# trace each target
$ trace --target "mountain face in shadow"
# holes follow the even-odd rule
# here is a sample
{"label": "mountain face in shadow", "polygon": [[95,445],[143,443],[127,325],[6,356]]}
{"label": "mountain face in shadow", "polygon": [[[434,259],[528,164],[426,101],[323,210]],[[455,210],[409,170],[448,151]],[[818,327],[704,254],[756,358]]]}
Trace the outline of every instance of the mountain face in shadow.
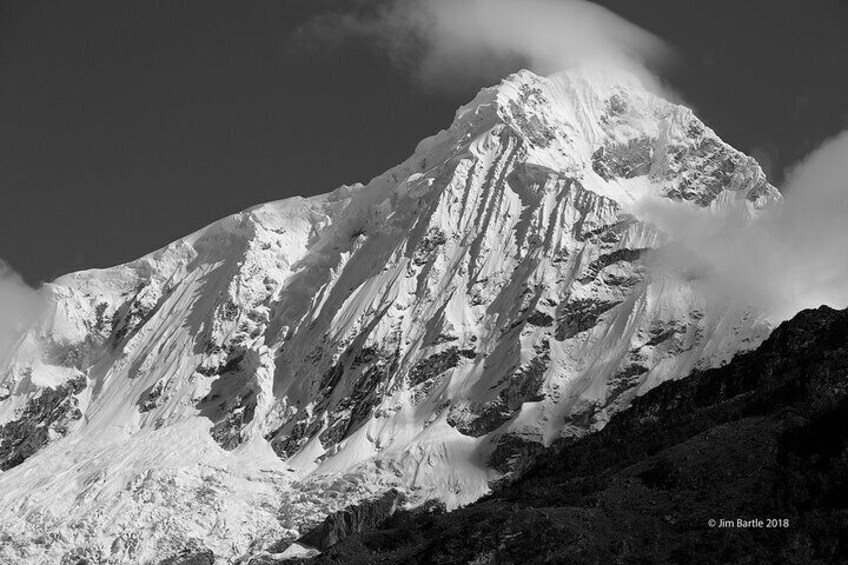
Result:
{"label": "mountain face in shadow", "polygon": [[320,564],[410,563],[431,564],[470,563],[504,564],[519,563],[672,563],[676,564],[763,563],[843,563],[848,561],[848,324],[848,312],[823,307],[802,312],[778,328],[757,350],[740,355],[724,367],[698,372],[685,379],[666,382],[634,401],[630,409],[615,416],[604,430],[581,439],[561,441],[539,455],[525,474],[476,503],[451,513],[428,510],[395,513],[377,528],[347,537],[310,562]]}

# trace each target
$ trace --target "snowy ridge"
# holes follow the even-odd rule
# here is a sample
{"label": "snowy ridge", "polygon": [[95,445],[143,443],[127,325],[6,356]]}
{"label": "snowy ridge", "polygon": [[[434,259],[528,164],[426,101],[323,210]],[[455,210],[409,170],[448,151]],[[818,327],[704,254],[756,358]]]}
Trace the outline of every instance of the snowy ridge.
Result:
{"label": "snowy ridge", "polygon": [[723,364],[739,351],[756,346],[769,332],[766,323],[744,303],[701,293],[696,275],[667,267],[653,252],[669,243],[667,235],[639,217],[638,203],[645,197],[670,199],[718,213],[751,217],[781,199],[755,162],[725,144],[687,109],[665,102],[640,87],[636,79],[617,73],[573,71],[545,78],[523,71],[486,90],[458,111],[451,128],[421,142],[411,158],[363,186],[344,187],[324,196],[270,203],[230,216],[132,264],[68,275],[51,284],[54,312],[19,342],[16,354],[0,366],[0,506],[11,509],[0,520],[2,562],[57,562],[71,555],[86,555],[95,562],[142,563],[167,557],[190,547],[209,547],[224,563],[296,534],[329,512],[394,486],[406,491],[412,504],[436,497],[455,507],[487,492],[490,482],[520,467],[525,457],[558,437],[595,431],[636,395],[697,368]]}

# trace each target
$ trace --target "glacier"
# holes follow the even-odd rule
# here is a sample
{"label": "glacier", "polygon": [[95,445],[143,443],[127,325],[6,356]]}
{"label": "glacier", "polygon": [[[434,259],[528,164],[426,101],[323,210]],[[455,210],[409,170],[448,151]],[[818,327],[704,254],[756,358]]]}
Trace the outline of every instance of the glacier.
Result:
{"label": "glacier", "polygon": [[0,366],[0,562],[153,563],[194,548],[212,551],[220,563],[243,562],[281,539],[293,540],[329,513],[396,487],[412,506],[437,498],[452,509],[478,499],[557,438],[595,432],[639,395],[667,380],[727,362],[766,338],[771,328],[762,314],[738,297],[705,292],[701,283],[710,270],[664,261],[662,250],[675,244],[668,234],[639,215],[644,198],[666,199],[720,216],[734,214],[751,222],[782,199],[754,160],[726,144],[688,109],[653,94],[626,72],[576,68],[546,77],[521,70],[459,109],[450,127],[421,142],[409,159],[363,185],[344,186],[326,195],[267,203],[230,216],[136,261],[116,267],[68,274],[46,285],[51,307],[41,320],[21,336]]}

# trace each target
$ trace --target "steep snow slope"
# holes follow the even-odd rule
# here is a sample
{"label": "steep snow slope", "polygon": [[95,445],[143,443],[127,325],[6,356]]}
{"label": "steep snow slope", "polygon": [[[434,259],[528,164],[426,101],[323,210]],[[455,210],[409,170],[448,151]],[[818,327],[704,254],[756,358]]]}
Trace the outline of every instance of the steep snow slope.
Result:
{"label": "steep snow slope", "polygon": [[655,252],[674,242],[639,215],[644,198],[670,199],[713,212],[755,218],[759,210],[781,200],[754,161],[723,143],[687,109],[654,97],[627,75],[582,70],[542,78],[525,71],[514,75],[459,110],[452,127],[421,143],[411,158],[363,186],[343,187],[325,196],[269,203],[229,217],[131,264],[64,276],[50,285],[54,308],[39,327],[26,334],[0,369],[0,506],[10,510],[0,517],[1,559],[55,562],[82,554],[97,562],[128,563],[159,559],[193,547],[207,547],[224,560],[248,554],[360,498],[395,486],[405,489],[413,503],[438,496],[450,506],[468,503],[487,491],[489,482],[521,466],[524,456],[559,437],[597,430],[637,395],[699,367],[719,365],[763,340],[769,329],[759,315],[732,297],[703,292],[704,270],[674,267]]}

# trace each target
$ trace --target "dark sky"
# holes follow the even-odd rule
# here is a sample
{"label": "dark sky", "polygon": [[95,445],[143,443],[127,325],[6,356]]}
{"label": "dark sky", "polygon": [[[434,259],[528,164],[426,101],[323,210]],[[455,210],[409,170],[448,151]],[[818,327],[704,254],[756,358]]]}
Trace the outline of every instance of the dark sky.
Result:
{"label": "dark sky", "polygon": [[[290,32],[311,15],[334,4],[332,0],[130,1],[100,0],[0,0],[0,255],[34,284],[73,270],[114,265],[138,257],[227,214],[264,201],[326,192],[345,182],[366,181],[406,157],[420,139],[448,125],[457,106],[474,96],[472,91],[448,94],[423,91],[367,47],[328,54],[295,55],[286,48]],[[772,180],[779,183],[783,170],[827,138],[848,127],[848,3],[841,0],[604,0],[600,3],[676,46],[684,58],[668,77],[707,123],[732,144],[763,159]]]}

